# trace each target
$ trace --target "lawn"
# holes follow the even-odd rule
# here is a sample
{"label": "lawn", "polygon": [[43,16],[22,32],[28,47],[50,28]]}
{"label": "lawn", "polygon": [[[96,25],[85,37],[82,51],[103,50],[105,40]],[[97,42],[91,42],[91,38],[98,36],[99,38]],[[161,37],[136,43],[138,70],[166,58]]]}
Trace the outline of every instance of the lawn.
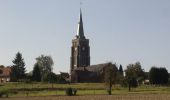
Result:
{"label": "lawn", "polygon": [[[101,83],[85,83],[67,84],[57,84],[39,83],[8,83],[0,86],[0,90],[5,89],[9,90],[9,97],[15,98],[18,97],[31,97],[48,96],[64,96],[65,94],[65,89],[68,88],[73,88],[77,89],[77,94],[78,96],[82,96],[87,95],[85,96],[94,95],[107,95],[106,87],[105,84]],[[170,87],[156,86],[143,85],[136,88],[133,88],[131,92],[128,91],[128,88],[124,88],[119,86],[114,86],[112,89],[112,94],[115,95],[128,95],[139,94],[137,95],[144,94],[161,94],[170,95]]]}

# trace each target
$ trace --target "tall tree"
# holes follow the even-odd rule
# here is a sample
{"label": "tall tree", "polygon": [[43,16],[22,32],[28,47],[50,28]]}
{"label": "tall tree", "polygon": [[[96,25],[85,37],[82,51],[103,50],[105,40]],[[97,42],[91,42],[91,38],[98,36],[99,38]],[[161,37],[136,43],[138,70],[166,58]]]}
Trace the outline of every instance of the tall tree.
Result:
{"label": "tall tree", "polygon": [[128,65],[126,70],[125,71],[126,77],[128,78],[132,78],[132,77],[137,79],[139,81],[143,80],[145,76],[144,71],[142,68],[141,64],[139,63],[141,62],[137,62],[134,64],[130,64]]}
{"label": "tall tree", "polygon": [[143,81],[145,77],[144,70],[142,68],[140,63],[138,62],[134,63],[136,64],[130,64],[128,65],[126,70],[125,71],[126,76],[125,77],[129,86],[129,92],[131,89],[131,87],[137,87],[138,83],[137,85],[138,82],[142,82],[142,79]]}
{"label": "tall tree", "polygon": [[49,75],[52,71],[53,67],[52,66],[54,65],[53,60],[51,56],[46,56],[42,55],[36,58],[37,63],[40,68],[41,73],[42,77],[41,80],[44,81],[45,81],[49,79],[48,75],[49,77]]}
{"label": "tall tree", "polygon": [[123,75],[123,69],[121,64],[119,67],[119,71],[120,75],[124,76]]}
{"label": "tall tree", "polygon": [[124,85],[124,79],[125,81],[124,74],[123,71],[124,73],[122,66],[123,65],[120,65],[118,71],[118,80],[117,80],[119,84]]}
{"label": "tall tree", "polygon": [[152,67],[149,72],[149,79],[151,84],[161,84],[159,85],[163,84],[167,84],[168,82],[169,75],[167,70],[166,69],[166,68],[159,67],[161,68],[156,67]]}
{"label": "tall tree", "polygon": [[17,81],[25,78],[26,74],[24,73],[26,72],[24,59],[23,60],[22,55],[19,51],[16,55],[16,56],[13,61],[12,61],[14,65],[12,66],[11,77],[12,82],[13,81]]}
{"label": "tall tree", "polygon": [[118,74],[118,70],[115,64],[109,63],[108,63],[107,67],[105,69],[104,77],[106,85],[107,85],[109,90],[108,91],[110,95],[111,93],[112,85],[116,83],[117,78]]}
{"label": "tall tree", "polygon": [[36,63],[34,66],[33,71],[32,80],[35,81],[40,82],[41,80],[41,73],[39,65]]}

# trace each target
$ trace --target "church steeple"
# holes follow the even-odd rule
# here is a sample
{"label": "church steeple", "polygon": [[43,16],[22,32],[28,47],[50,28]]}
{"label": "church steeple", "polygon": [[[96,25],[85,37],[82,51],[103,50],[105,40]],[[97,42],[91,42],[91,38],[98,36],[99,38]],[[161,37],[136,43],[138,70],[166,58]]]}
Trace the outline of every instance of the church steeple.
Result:
{"label": "church steeple", "polygon": [[80,8],[80,13],[78,26],[76,38],[75,37],[72,41],[71,54],[70,72],[72,72],[73,71],[79,67],[86,67],[90,65],[90,52],[89,39],[86,38],[85,39],[83,26],[82,13]]}
{"label": "church steeple", "polygon": [[85,38],[84,33],[83,25],[82,12],[80,8],[80,14],[79,19],[77,32],[77,36],[80,38]]}

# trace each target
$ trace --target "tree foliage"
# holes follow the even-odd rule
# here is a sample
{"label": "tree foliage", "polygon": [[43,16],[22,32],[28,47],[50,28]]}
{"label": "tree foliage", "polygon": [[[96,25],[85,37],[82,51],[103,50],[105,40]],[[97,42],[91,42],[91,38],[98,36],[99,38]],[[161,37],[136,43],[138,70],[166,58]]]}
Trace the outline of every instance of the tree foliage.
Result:
{"label": "tree foliage", "polygon": [[134,77],[130,79],[129,82],[130,87],[136,88],[138,85],[138,81],[137,83],[136,77],[135,79]]}
{"label": "tree foliage", "polygon": [[121,76],[122,75],[123,77],[123,69],[121,64],[119,67],[119,70],[118,70]]}
{"label": "tree foliage", "polygon": [[41,55],[41,56],[36,58],[36,61],[38,62],[36,62],[38,65],[40,69],[42,77],[41,78],[42,81],[44,81],[48,79],[49,78],[49,74],[51,73],[53,69],[52,66],[54,65],[53,60],[51,56],[47,56]]}
{"label": "tree foliage", "polygon": [[111,94],[111,91],[112,85],[116,83],[118,74],[118,70],[115,64],[109,63],[108,64],[108,65],[105,69],[105,73],[104,78],[105,82],[109,89],[109,94]]}
{"label": "tree foliage", "polygon": [[5,68],[5,66],[4,65],[0,65],[0,68]]}
{"label": "tree foliage", "polygon": [[50,83],[54,83],[63,84],[67,83],[65,79],[60,75],[56,75],[55,73],[51,72],[50,75],[49,73],[47,77],[49,78],[45,78],[47,79],[45,81]]}
{"label": "tree foliage", "polygon": [[151,84],[167,84],[168,82],[169,75],[167,69],[165,68],[159,67],[161,68],[156,67],[152,67],[149,72],[149,79]]}
{"label": "tree foliage", "polygon": [[11,81],[18,81],[24,79],[26,75],[25,72],[26,72],[24,58],[23,60],[22,55],[19,51],[16,55],[16,56],[13,61],[12,61],[14,65],[12,66],[11,77]]}
{"label": "tree foliage", "polygon": [[145,75],[144,70],[142,68],[140,62],[136,62],[135,64],[130,64],[128,65],[126,70],[125,71],[126,77],[125,75],[125,80],[123,81],[128,81],[123,83],[128,83],[127,86],[129,86],[129,92],[131,89],[131,87],[135,87],[134,88],[138,86],[138,82],[142,82],[143,79],[144,81]]}
{"label": "tree foliage", "polygon": [[128,65],[126,70],[125,71],[126,77],[129,79],[135,78],[136,79],[140,82],[143,80],[144,80],[145,76],[144,71],[142,68],[140,63],[138,62],[134,63],[136,64],[130,64]]}
{"label": "tree foliage", "polygon": [[39,65],[36,63],[34,66],[32,74],[32,80],[35,81],[40,82],[41,80],[41,73]]}

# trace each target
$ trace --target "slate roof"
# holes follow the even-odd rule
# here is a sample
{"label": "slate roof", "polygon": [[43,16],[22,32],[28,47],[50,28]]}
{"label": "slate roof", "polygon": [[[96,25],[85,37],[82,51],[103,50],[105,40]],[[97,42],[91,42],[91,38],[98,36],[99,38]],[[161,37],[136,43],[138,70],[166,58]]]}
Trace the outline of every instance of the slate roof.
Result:
{"label": "slate roof", "polygon": [[102,71],[104,67],[105,67],[110,63],[102,63],[104,64],[91,65],[92,66],[83,67],[79,67],[76,69],[74,70],[79,71],[83,71],[84,70],[92,72],[101,72]]}

